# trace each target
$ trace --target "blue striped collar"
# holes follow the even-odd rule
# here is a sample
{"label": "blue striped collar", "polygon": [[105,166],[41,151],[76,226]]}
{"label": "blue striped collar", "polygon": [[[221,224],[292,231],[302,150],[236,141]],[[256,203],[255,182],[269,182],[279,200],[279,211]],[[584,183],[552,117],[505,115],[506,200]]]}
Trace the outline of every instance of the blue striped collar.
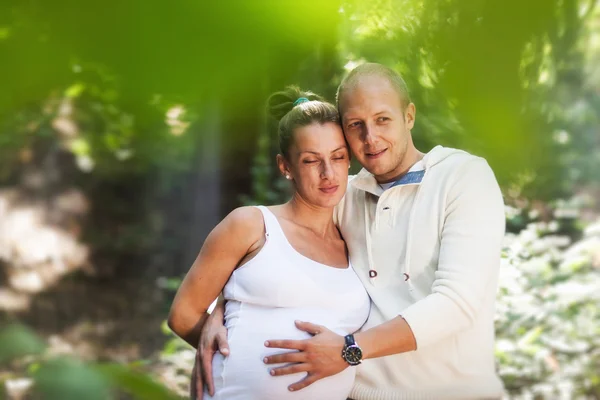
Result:
{"label": "blue striped collar", "polygon": [[425,170],[420,170],[416,171],[411,171],[402,176],[402,177],[395,182],[394,183],[390,188],[393,187],[401,185],[412,184],[416,184],[421,183],[425,173]]}
{"label": "blue striped collar", "polygon": [[[378,197],[382,195],[385,190],[380,185],[375,179],[373,175],[363,168],[357,175],[349,177],[350,184],[360,190],[368,192]],[[389,188],[401,185],[420,184],[423,179],[426,170],[408,171]]]}

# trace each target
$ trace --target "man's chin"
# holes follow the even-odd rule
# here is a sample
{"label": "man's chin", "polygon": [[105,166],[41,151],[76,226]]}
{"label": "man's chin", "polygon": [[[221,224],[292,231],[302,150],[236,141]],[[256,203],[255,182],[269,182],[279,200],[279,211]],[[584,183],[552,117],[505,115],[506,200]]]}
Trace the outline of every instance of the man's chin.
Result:
{"label": "man's chin", "polygon": [[363,165],[365,169],[376,177],[380,176],[381,175],[385,175],[389,172],[387,168],[381,163],[374,163],[370,164],[366,163],[367,164]]}

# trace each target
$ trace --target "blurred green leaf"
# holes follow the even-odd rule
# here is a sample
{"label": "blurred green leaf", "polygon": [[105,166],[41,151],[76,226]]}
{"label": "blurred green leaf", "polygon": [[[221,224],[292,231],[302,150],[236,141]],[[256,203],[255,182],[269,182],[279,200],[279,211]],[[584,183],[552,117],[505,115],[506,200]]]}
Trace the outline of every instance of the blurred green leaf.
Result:
{"label": "blurred green leaf", "polygon": [[65,91],[65,96],[69,98],[74,98],[78,97],[82,94],[86,87],[85,84],[81,83],[75,83],[67,88]]}
{"label": "blurred green leaf", "polygon": [[528,332],[521,338],[520,343],[524,345],[530,345],[536,342],[540,337],[543,331],[543,327],[541,326],[537,326]]}
{"label": "blurred green leaf", "polygon": [[177,291],[183,280],[179,277],[169,277],[164,280],[164,284],[162,287],[168,290]]}
{"label": "blurred green leaf", "polygon": [[90,144],[86,139],[82,138],[78,138],[78,139],[73,140],[70,147],[72,152],[76,155],[80,156],[89,155],[90,151]]}
{"label": "blurred green leaf", "polygon": [[177,337],[175,337],[166,342],[163,348],[162,353],[164,355],[171,355],[176,353],[182,350],[186,350],[193,349],[188,343],[184,341]]}
{"label": "blurred green leaf", "polygon": [[34,374],[38,371],[41,366],[41,363],[37,361],[32,363],[28,366],[27,371],[30,374]]}
{"label": "blurred green leaf", "polygon": [[105,364],[94,367],[96,370],[112,382],[113,386],[118,388],[126,392],[131,395],[136,399],[143,400],[175,400],[181,398],[173,393],[144,373],[135,371],[122,365],[112,364]]}
{"label": "blurred green leaf", "polygon": [[11,33],[11,29],[8,27],[3,26],[5,27],[0,27],[0,40],[3,40],[9,38]]}
{"label": "blurred green leaf", "polygon": [[0,363],[24,356],[41,354],[45,349],[45,344],[34,332],[22,325],[18,324],[11,324],[0,331]]}
{"label": "blurred green leaf", "polygon": [[105,400],[110,398],[110,381],[100,372],[91,367],[73,359],[61,358],[51,360],[42,364],[33,376],[35,381],[35,391],[41,395],[43,399],[78,400],[84,399],[89,400]]}
{"label": "blurred green leaf", "polygon": [[164,335],[173,335],[173,333],[169,327],[167,322],[165,319],[161,324],[161,330]]}

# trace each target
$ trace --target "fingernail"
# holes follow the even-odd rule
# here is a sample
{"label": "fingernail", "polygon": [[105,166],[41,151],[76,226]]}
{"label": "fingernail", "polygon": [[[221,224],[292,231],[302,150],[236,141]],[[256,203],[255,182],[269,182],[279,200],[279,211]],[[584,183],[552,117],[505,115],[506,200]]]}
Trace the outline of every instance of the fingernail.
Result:
{"label": "fingernail", "polygon": [[269,341],[265,341],[264,344],[265,346],[269,346]]}
{"label": "fingernail", "polygon": [[275,375],[275,371],[273,370],[271,370],[269,371],[270,375],[274,376]]}
{"label": "fingernail", "polygon": [[268,358],[266,356],[264,359],[263,357],[263,362],[266,363],[268,362]]}
{"label": "fingernail", "polygon": [[294,388],[290,387],[289,386],[289,391],[294,391]]}
{"label": "fingernail", "polygon": [[299,320],[295,320],[295,323],[301,323],[301,321]]}

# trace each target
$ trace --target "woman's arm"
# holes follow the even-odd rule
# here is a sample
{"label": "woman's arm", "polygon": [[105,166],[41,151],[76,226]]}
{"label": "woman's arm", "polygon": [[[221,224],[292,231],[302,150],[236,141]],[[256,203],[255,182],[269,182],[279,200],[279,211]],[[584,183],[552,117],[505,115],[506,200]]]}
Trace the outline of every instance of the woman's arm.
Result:
{"label": "woman's arm", "polygon": [[195,348],[198,346],[200,334],[207,315],[207,309],[216,298],[222,290],[234,269],[245,259],[248,254],[256,251],[264,243],[264,226],[261,211],[254,207],[242,207],[231,212],[207,237],[198,256],[183,281],[177,292],[168,317],[168,324],[172,331]]}

